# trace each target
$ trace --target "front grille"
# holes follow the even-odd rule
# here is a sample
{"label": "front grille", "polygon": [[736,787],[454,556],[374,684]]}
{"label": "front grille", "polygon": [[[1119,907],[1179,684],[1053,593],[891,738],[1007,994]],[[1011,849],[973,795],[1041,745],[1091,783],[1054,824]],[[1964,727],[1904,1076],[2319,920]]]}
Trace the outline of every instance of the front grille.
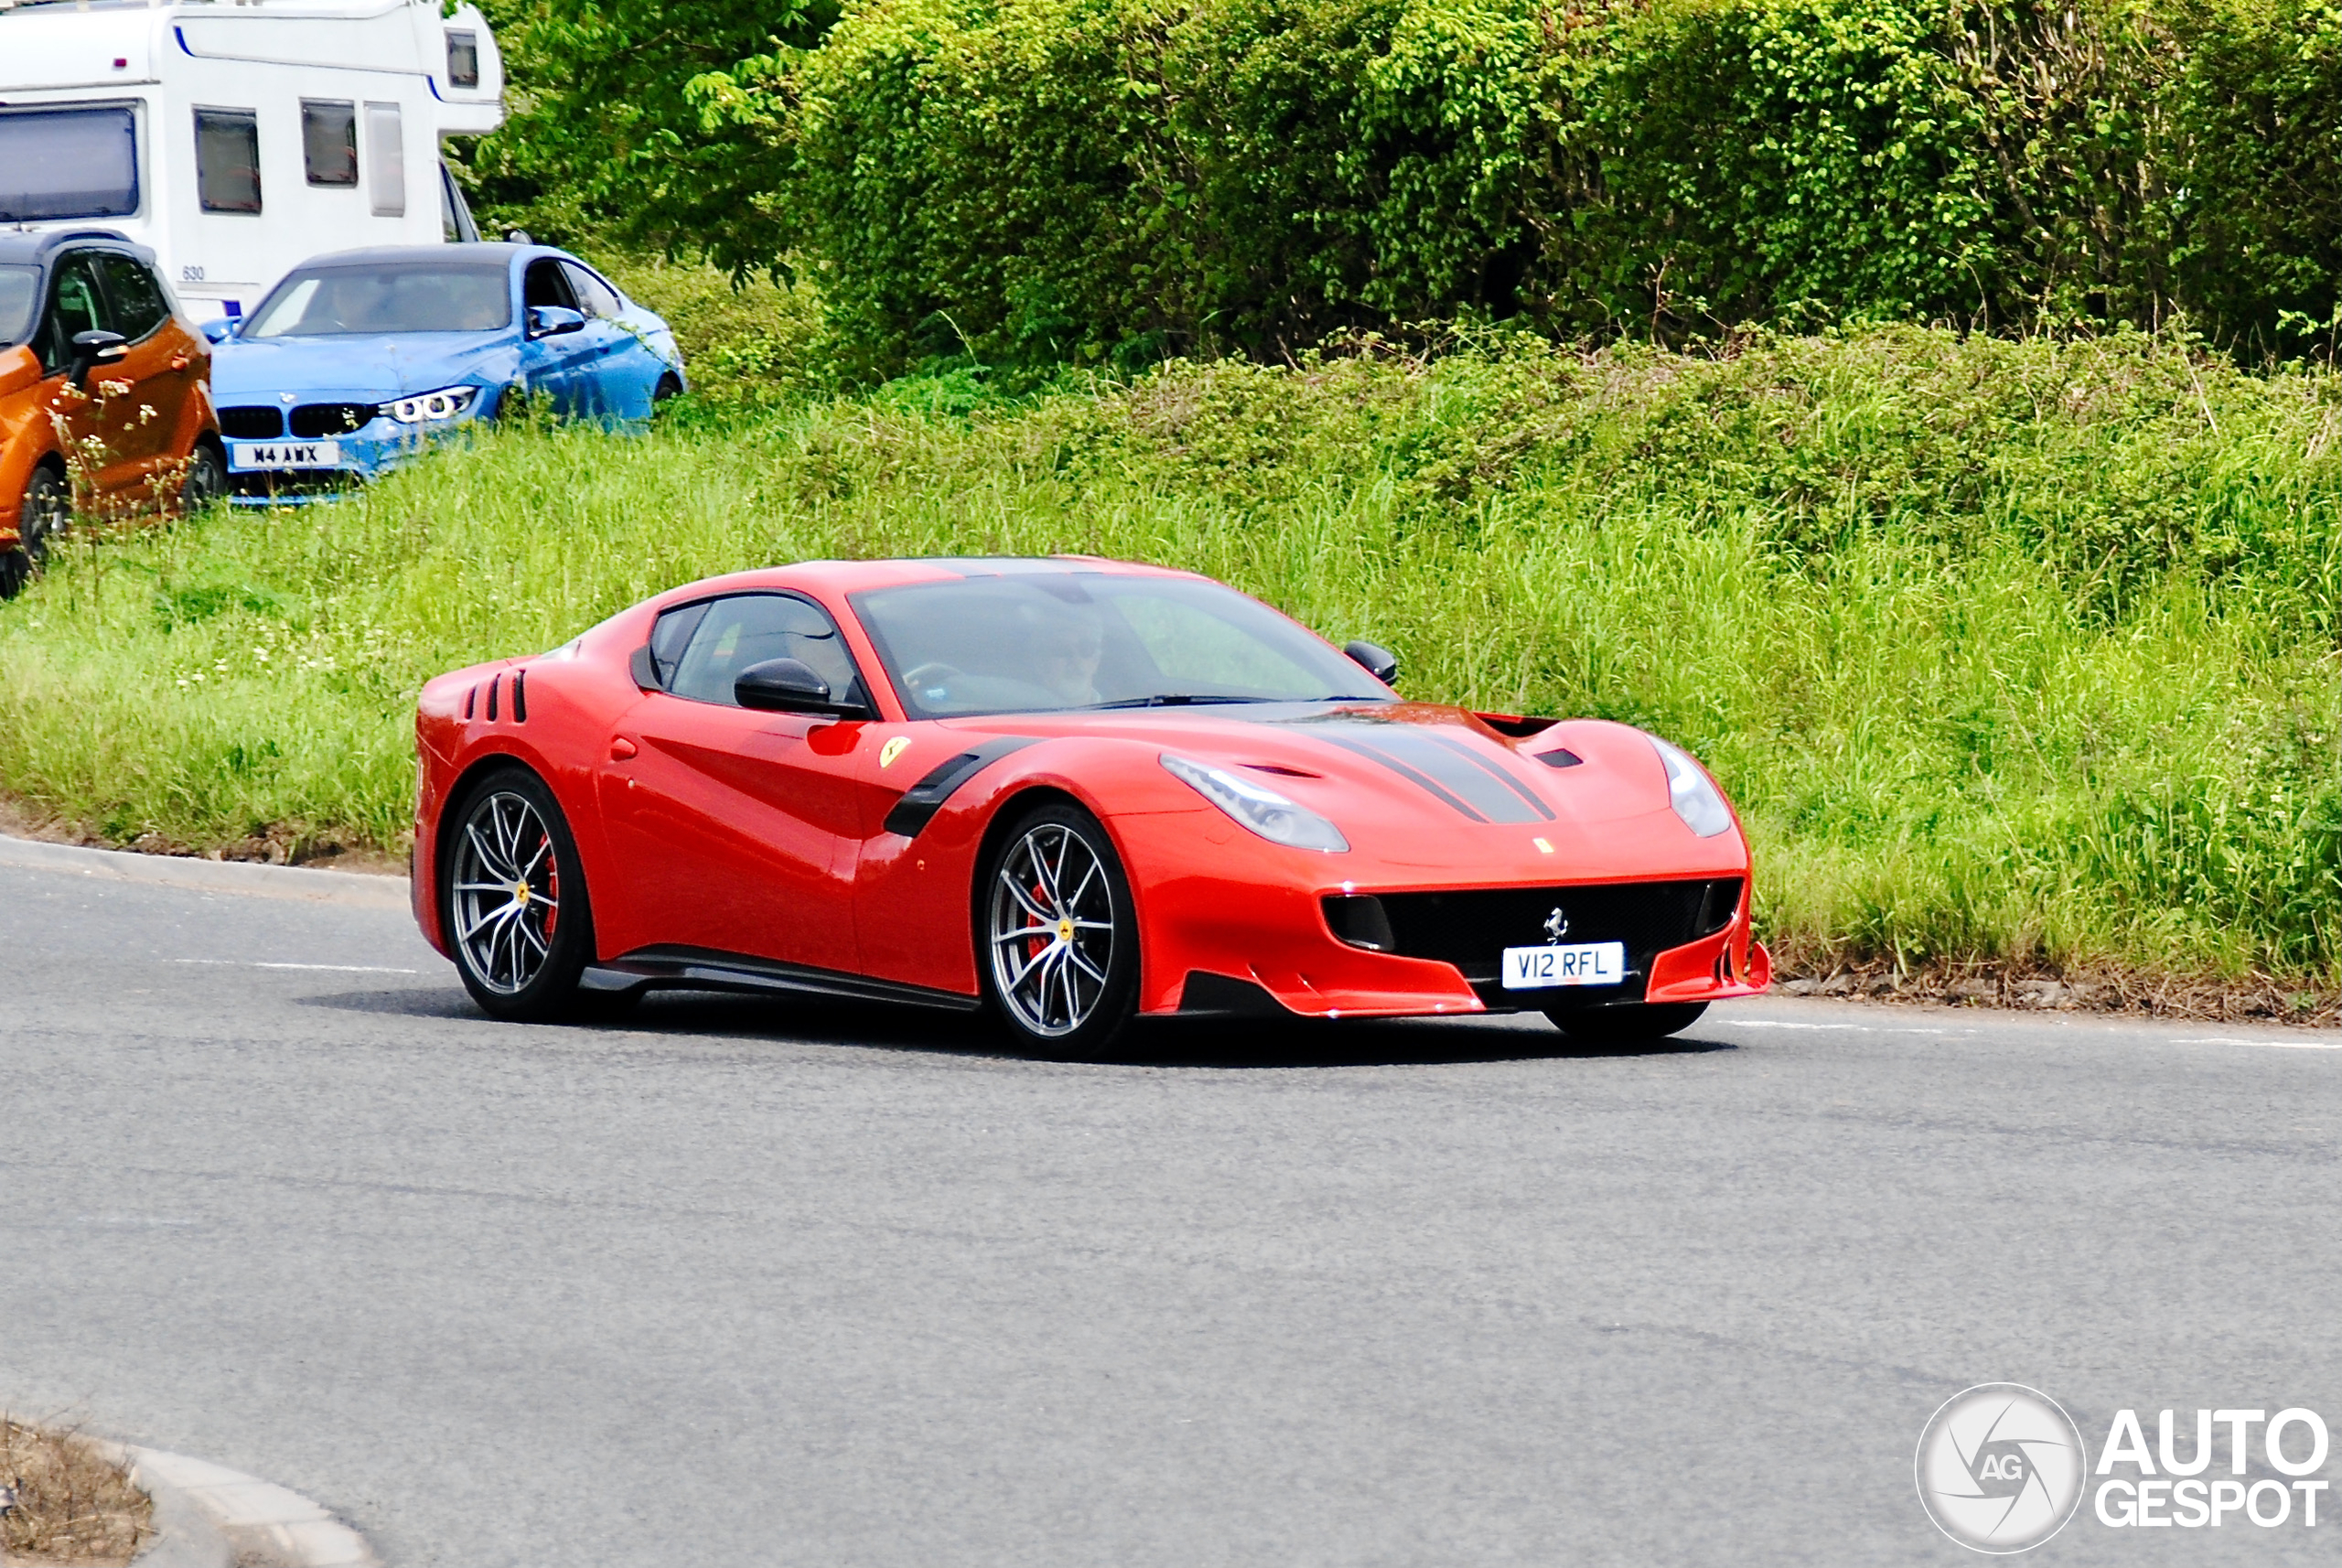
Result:
{"label": "front grille", "polygon": [[[1485,998],[1521,996],[1500,991],[1501,955],[1505,947],[1542,945],[1551,940],[1547,924],[1556,907],[1566,915],[1565,944],[1623,940],[1628,951],[1628,979],[1624,988],[1569,988],[1533,993],[1542,1004],[1602,1004],[1639,998],[1652,961],[1659,953],[1720,930],[1729,924],[1739,904],[1743,880],[1737,877],[1642,883],[1382,894],[1380,897],[1397,954],[1452,962]],[[1333,921],[1336,899],[1328,898],[1328,919]]]}
{"label": "front grille", "polygon": [[225,407],[218,410],[219,425],[224,436],[237,439],[267,440],[282,436],[284,433],[283,416],[277,407],[262,405]]}
{"label": "front grille", "polygon": [[379,409],[374,404],[334,403],[304,404],[293,409],[289,421],[292,436],[306,439],[336,436],[357,431],[376,417]]}

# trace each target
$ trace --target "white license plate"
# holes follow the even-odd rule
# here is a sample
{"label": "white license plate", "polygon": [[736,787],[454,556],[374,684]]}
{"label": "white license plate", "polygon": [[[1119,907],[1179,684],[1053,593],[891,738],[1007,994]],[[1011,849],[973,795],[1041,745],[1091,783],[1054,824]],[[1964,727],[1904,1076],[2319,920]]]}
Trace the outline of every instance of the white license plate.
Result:
{"label": "white license plate", "polygon": [[234,464],[244,469],[286,469],[338,467],[340,458],[338,441],[283,443],[235,443],[233,449]]}
{"label": "white license plate", "polygon": [[1502,985],[1507,989],[1521,990],[1578,985],[1603,985],[1622,983],[1626,977],[1626,949],[1622,941],[1598,943],[1506,948],[1503,956]]}

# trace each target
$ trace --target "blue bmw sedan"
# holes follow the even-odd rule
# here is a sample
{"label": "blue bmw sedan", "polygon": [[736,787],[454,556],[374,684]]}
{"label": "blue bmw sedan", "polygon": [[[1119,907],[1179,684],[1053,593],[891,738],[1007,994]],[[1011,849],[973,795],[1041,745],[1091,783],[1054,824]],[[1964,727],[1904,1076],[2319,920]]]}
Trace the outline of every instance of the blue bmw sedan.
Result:
{"label": "blue bmw sedan", "polygon": [[682,358],[670,328],[575,256],[534,244],[476,243],[371,249],[321,255],[295,269],[240,323],[213,323],[212,396],[227,446],[232,498],[242,504],[277,504],[325,493],[383,471],[475,418],[508,418],[525,407],[623,426],[648,419],[656,403],[686,388]]}

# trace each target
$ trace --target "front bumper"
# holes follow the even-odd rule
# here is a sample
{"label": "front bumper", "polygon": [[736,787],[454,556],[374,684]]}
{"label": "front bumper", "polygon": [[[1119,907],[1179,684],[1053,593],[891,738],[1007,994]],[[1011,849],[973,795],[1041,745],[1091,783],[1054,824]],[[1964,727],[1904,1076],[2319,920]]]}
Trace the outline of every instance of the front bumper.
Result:
{"label": "front bumper", "polygon": [[[454,419],[408,426],[381,415],[355,432],[308,442],[289,438],[262,442],[234,439],[227,441],[231,504],[254,507],[290,506],[332,499],[449,440],[473,422],[473,414]],[[330,441],[334,448],[331,466],[283,467],[244,462],[254,449],[313,446]]]}

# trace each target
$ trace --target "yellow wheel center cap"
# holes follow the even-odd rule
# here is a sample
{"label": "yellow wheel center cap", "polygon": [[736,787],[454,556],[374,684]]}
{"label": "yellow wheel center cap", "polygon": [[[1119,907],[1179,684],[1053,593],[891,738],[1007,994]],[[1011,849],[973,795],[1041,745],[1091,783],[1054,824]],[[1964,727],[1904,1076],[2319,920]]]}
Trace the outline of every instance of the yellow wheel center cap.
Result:
{"label": "yellow wheel center cap", "polygon": [[1058,928],[1059,940],[1070,943],[1074,937],[1075,931],[1074,922],[1070,919],[1061,919]]}
{"label": "yellow wheel center cap", "polygon": [[531,886],[524,880],[514,884],[514,903],[525,906],[531,899]]}

